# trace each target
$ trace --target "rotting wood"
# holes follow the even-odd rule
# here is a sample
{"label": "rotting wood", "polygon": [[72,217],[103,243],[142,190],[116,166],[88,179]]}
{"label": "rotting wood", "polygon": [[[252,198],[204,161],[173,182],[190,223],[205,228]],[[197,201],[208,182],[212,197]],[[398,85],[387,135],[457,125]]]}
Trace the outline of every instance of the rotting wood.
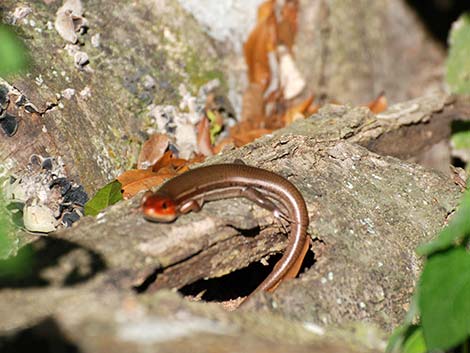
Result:
{"label": "rotting wood", "polygon": [[[368,290],[381,293],[380,306],[389,316],[385,323],[373,304],[374,311],[348,309],[350,314],[329,306],[329,321],[333,322],[366,314],[369,319],[386,327],[398,323],[404,313],[403,309],[415,280],[416,272],[409,272],[420,263],[413,250],[416,245],[434,236],[456,204],[460,194],[459,187],[450,179],[416,165],[372,153],[363,147],[341,140],[341,134],[319,141],[318,135],[313,137],[295,134],[299,127],[295,123],[292,127],[258,140],[251,144],[212,158],[207,163],[227,162],[241,157],[247,163],[272,170],[286,177],[300,189],[307,202],[311,219],[310,235],[324,242],[322,257],[316,257],[317,261],[300,280],[291,281],[277,290],[283,301],[301,300],[313,308],[319,305],[319,297],[325,305],[331,305],[335,298],[319,291],[317,299],[304,292],[326,288],[316,283],[331,269],[337,279],[350,278],[343,282],[334,282],[329,290],[357,302],[369,300],[362,297]],[[243,200],[225,200],[208,203],[200,213],[187,215],[171,224],[154,224],[144,221],[138,212],[129,212],[129,207],[137,207],[139,198],[113,207],[98,222],[87,218],[77,227],[58,234],[96,251],[103,256],[110,269],[117,271],[124,270],[137,287],[156,271],[165,275],[156,282],[178,287],[192,283],[199,279],[217,277],[241,268],[279,248],[279,237],[270,237],[274,233],[279,233],[279,226],[273,222],[271,215]],[[251,229],[257,225],[264,229],[253,243],[242,238],[236,229]],[[319,121],[325,126],[335,126],[335,118],[312,118],[310,124]],[[297,316],[296,306],[287,305],[282,308]],[[380,281],[386,281],[379,290],[370,275]],[[295,286],[298,290],[287,293],[281,289]],[[316,311],[309,311],[308,317],[318,319]],[[343,108],[351,113],[356,109]]]}

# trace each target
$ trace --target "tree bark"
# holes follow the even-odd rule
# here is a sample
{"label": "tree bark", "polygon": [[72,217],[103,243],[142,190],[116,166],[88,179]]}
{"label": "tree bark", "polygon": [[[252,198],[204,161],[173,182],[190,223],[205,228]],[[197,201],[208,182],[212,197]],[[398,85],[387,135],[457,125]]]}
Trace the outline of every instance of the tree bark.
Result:
{"label": "tree bark", "polygon": [[295,51],[298,64],[309,84],[309,89],[318,96],[324,95],[342,103],[364,104],[374,99],[379,93],[384,92],[390,102],[395,103],[425,95],[434,90],[442,90],[444,54],[443,48],[434,42],[417,19],[416,15],[403,0],[388,0],[379,2],[371,0],[326,0],[314,1],[302,0],[301,7],[299,33]]}
{"label": "tree bark", "polygon": [[[87,1],[84,5],[89,28],[86,34],[79,37],[80,42],[77,49],[88,54],[89,63],[81,70],[74,66],[74,60],[64,48],[67,44],[51,26],[54,22],[57,10],[62,4],[57,1],[48,6],[40,2],[29,2],[32,13],[17,23],[22,38],[31,52],[33,64],[27,75],[10,78],[8,82],[0,81],[0,87],[4,87],[11,97],[8,112],[19,120],[19,128],[13,137],[2,136],[0,140],[0,159],[10,172],[21,176],[33,153],[63,159],[69,178],[83,185],[88,192],[92,193],[135,163],[138,151],[145,138],[142,131],[151,125],[147,107],[153,102],[160,104],[176,104],[180,100],[178,86],[183,85],[191,92],[197,92],[200,84],[222,74],[218,69],[217,56],[210,41],[192,17],[181,9],[177,1],[162,0],[154,1],[147,0],[136,4],[125,1]],[[2,2],[4,18],[10,18],[19,5],[14,1],[7,0]],[[91,38],[100,34],[99,47],[91,45]],[[67,89],[73,89],[75,93],[71,97],[63,93]],[[145,80],[149,77],[154,80],[154,84],[146,85]],[[14,104],[22,96],[24,103]],[[25,109],[30,102],[35,108]]]}
{"label": "tree bark", "polygon": [[[239,339],[247,344],[246,351],[258,351],[259,347],[253,343],[260,331],[272,327],[269,340],[277,343],[295,341],[299,334],[308,338],[290,349],[296,353],[305,349],[318,350],[317,342],[326,350],[355,352],[355,347],[344,342],[357,342],[361,350],[379,351],[383,332],[371,333],[376,343],[367,345],[351,332],[347,322],[369,322],[388,332],[402,320],[419,274],[420,262],[414,251],[417,245],[434,237],[455,208],[461,195],[460,187],[445,175],[393,157],[378,154],[358,145],[370,146],[389,134],[403,136],[413,126],[436,126],[468,110],[468,103],[437,96],[433,104],[414,102],[402,104],[380,117],[374,117],[365,108],[327,107],[316,116],[296,122],[289,127],[238,149],[227,150],[222,155],[211,158],[206,163],[230,162],[240,157],[247,163],[275,171],[287,178],[299,188],[307,202],[310,219],[309,234],[313,240],[312,251],[300,277],[283,283],[274,294],[259,293],[235,313],[222,312],[219,307],[185,302],[160,290],[153,294],[147,289],[184,288],[187,295],[197,298],[199,290],[216,301],[231,299],[250,291],[250,277],[261,282],[265,269],[260,265],[236,272],[242,268],[282,251],[285,241],[284,231],[269,213],[243,200],[227,200],[208,203],[201,212],[187,215],[170,224],[155,224],[144,221],[138,210],[140,197],[114,205],[97,218],[87,217],[76,226],[34,243],[37,253],[44,261],[29,281],[9,284],[0,294],[1,329],[17,331],[47,317],[83,351],[101,352],[99,342],[86,334],[92,326],[118,348],[128,347],[122,339],[132,332],[134,307],[139,307],[139,322],[147,323],[142,328],[149,342],[131,335],[133,351],[139,352],[148,344],[164,351],[170,337],[160,341],[153,325],[157,322],[167,328],[184,326],[174,315],[182,311],[197,322],[211,318],[221,335],[216,341],[201,334],[191,342],[183,341],[183,347],[191,347],[195,339],[230,346],[233,333],[226,335],[225,324],[233,325]],[[315,332],[329,332],[321,339],[303,326],[293,332],[285,327],[296,327],[301,322],[315,323]],[[128,312],[122,324],[113,320],[116,310]],[[252,310],[257,312],[257,322],[250,321]],[[270,343],[263,343],[262,348],[276,350]],[[271,314],[281,314],[282,318],[273,320]],[[131,289],[144,293],[136,296]],[[420,107],[410,111],[409,105]]]}

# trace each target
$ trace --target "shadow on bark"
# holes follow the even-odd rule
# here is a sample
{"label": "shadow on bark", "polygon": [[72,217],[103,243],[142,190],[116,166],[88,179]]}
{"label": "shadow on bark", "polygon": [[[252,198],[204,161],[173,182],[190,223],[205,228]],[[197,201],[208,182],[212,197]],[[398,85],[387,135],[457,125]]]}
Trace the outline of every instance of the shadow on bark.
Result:
{"label": "shadow on bark", "polygon": [[16,255],[6,260],[0,260],[0,288],[19,288],[52,286],[61,287],[66,287],[87,281],[106,268],[105,262],[101,255],[94,251],[74,243],[67,240],[50,237],[44,237],[20,249]]}
{"label": "shadow on bark", "polygon": [[56,353],[81,353],[77,346],[66,337],[55,320],[51,318],[46,318],[33,326],[22,330],[12,335],[4,336],[0,336],[0,351],[4,353],[22,353],[33,352]]}
{"label": "shadow on bark", "polygon": [[[277,254],[270,257],[267,265],[257,262],[251,264],[245,268],[238,270],[224,276],[218,278],[202,279],[183,287],[178,291],[185,296],[200,297],[203,301],[218,302],[232,300],[247,296],[254,291],[259,284],[266,278],[273,269],[275,265],[281,258],[282,254]],[[313,266],[316,260],[313,252],[309,251],[304,259],[299,275]]]}

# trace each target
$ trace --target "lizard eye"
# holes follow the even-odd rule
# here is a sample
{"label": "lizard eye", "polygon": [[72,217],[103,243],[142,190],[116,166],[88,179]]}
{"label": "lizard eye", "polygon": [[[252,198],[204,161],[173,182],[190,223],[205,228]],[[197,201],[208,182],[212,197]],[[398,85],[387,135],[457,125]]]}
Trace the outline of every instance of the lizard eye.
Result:
{"label": "lizard eye", "polygon": [[168,207],[167,203],[165,201],[164,203],[163,201],[162,206],[163,209],[167,209]]}

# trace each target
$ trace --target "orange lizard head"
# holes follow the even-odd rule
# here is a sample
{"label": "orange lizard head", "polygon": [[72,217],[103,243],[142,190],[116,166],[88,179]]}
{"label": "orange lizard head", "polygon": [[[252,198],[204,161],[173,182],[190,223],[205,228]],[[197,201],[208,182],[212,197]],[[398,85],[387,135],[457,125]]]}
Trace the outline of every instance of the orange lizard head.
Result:
{"label": "orange lizard head", "polygon": [[155,222],[171,222],[176,219],[178,215],[176,207],[174,200],[169,197],[165,195],[148,191],[144,196],[142,200],[141,208],[145,219]]}

